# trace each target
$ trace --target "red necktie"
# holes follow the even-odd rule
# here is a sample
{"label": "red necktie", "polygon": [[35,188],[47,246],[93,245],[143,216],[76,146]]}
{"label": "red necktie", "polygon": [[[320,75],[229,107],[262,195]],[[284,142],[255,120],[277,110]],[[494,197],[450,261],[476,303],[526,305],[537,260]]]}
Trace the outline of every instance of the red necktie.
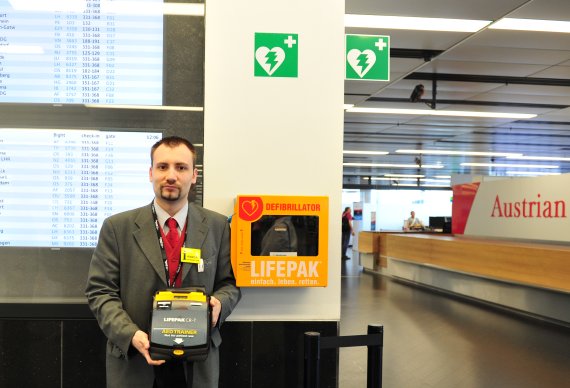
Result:
{"label": "red necktie", "polygon": [[179,239],[178,229],[178,225],[177,221],[173,218],[168,218],[166,222],[167,226],[169,227],[169,231],[167,235],[166,236],[171,247],[174,248],[178,245]]}
{"label": "red necktie", "polygon": [[[174,279],[179,266],[180,255],[179,251],[176,253],[177,247],[179,250],[179,243],[178,226],[177,221],[173,218],[168,218],[166,223],[169,227],[169,231],[166,238],[170,247],[166,247],[166,251],[168,263],[169,277],[171,283],[174,282]],[[177,283],[179,283],[177,278]]]}

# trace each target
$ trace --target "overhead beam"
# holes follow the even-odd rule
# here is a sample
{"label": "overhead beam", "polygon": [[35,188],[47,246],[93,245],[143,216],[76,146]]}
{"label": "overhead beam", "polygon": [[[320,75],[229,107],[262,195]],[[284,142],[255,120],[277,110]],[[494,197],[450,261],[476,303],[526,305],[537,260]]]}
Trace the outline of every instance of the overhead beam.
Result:
{"label": "overhead beam", "polygon": [[[482,106],[496,106],[517,107],[526,108],[549,109],[565,109],[569,107],[568,105],[554,104],[527,103],[511,102],[487,101],[456,100],[441,99],[437,99],[437,104],[452,104]],[[379,102],[394,102],[398,103],[405,102],[410,102],[410,100],[406,98],[375,97],[369,97],[366,101]],[[431,104],[432,100],[421,99],[419,102]]]}
{"label": "overhead beam", "polygon": [[462,74],[440,73],[436,73],[414,72],[403,78],[405,79],[418,80],[465,82],[488,83],[495,83],[507,85],[511,84],[549,86],[561,86],[570,87],[570,79],[547,78],[531,77],[500,76],[488,75]]}
{"label": "overhead beam", "polygon": [[395,48],[390,48],[390,57],[395,58],[403,58],[422,59],[427,62],[431,60],[439,55],[445,51],[439,50],[417,49]]}

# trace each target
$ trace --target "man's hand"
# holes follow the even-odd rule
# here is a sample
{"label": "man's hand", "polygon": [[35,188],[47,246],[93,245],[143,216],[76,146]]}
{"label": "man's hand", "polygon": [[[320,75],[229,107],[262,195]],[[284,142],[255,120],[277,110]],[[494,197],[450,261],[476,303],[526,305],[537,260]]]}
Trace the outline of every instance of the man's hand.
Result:
{"label": "man's hand", "polygon": [[221,303],[218,299],[211,295],[210,300],[210,305],[212,308],[212,327],[216,327],[221,311],[221,307],[222,307]]}
{"label": "man's hand", "polygon": [[138,329],[135,333],[131,341],[131,343],[144,357],[149,365],[162,365],[166,360],[152,360],[150,356],[149,351],[150,344],[147,333],[146,333]]}

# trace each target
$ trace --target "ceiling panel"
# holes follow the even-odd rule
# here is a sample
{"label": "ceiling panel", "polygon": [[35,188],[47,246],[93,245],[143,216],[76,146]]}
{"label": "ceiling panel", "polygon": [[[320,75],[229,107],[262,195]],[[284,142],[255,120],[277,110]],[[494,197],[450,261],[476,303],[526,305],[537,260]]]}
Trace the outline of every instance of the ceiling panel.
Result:
{"label": "ceiling panel", "polygon": [[345,95],[351,95],[349,94],[358,95],[364,95],[368,96],[372,94],[379,89],[378,82],[373,81],[359,80],[345,80]]}
{"label": "ceiling panel", "polygon": [[557,110],[541,116],[541,119],[547,121],[555,121],[564,122],[569,125],[569,129],[570,127],[570,108],[566,108],[566,109]]}
{"label": "ceiling panel", "polygon": [[549,50],[566,51],[570,46],[570,34],[542,32],[520,31],[496,30],[491,30],[487,29],[472,39],[471,44],[495,47],[499,47],[514,48],[530,50]]}
{"label": "ceiling panel", "polygon": [[433,61],[427,66],[422,69],[422,72],[443,73],[473,74],[478,75],[501,75],[519,77],[528,76],[546,69],[548,65],[502,63],[498,62],[465,61],[453,60],[455,61],[437,59]]}
{"label": "ceiling panel", "polygon": [[503,0],[499,1],[493,0],[461,1],[453,0],[432,0],[428,1],[420,0],[346,0],[345,5],[346,13],[377,15],[410,16],[440,18],[457,18],[462,19],[466,18],[478,20],[493,20],[528,2],[528,0]]}
{"label": "ceiling panel", "polygon": [[513,135],[526,134],[532,134],[538,136],[556,136],[570,133],[568,125],[560,124],[545,124],[543,121],[537,124],[529,121],[517,121],[498,126],[483,128],[480,130],[486,130],[507,133],[512,133]]}
{"label": "ceiling panel", "polygon": [[537,103],[545,104],[564,105],[570,106],[570,94],[566,95],[559,95],[555,96],[547,94],[525,94],[509,92],[510,93],[503,93],[499,90],[480,94],[474,96],[473,99],[478,101],[501,102],[507,101],[513,103],[526,103],[530,104]]}
{"label": "ceiling panel", "polygon": [[567,20],[570,13],[570,2],[567,0],[538,0],[526,2],[525,6],[516,10],[509,16],[515,18],[539,19],[550,20]]}
{"label": "ceiling panel", "polygon": [[[423,169],[416,163],[418,156],[397,154],[398,149],[513,152],[531,156],[570,157],[570,34],[485,29],[476,33],[454,33],[401,30],[347,29],[346,33],[365,33],[390,36],[393,53],[416,52],[419,59],[396,57],[391,59],[390,82],[345,82],[345,102],[349,101],[359,107],[374,107],[408,109],[431,109],[433,78],[437,88],[435,109],[461,110],[491,112],[534,113],[538,117],[525,120],[392,114],[388,115],[345,113],[345,150],[388,151],[386,156],[344,155],[344,163],[383,163],[412,165],[405,168],[390,167],[379,168],[344,166],[345,183],[368,184],[364,177],[379,176],[388,173],[462,174],[479,174],[505,176],[507,169],[495,166],[500,162],[513,164],[523,171],[534,171],[520,165],[535,164],[543,167],[535,171],[549,171],[544,166],[559,165],[555,172],[570,173],[570,162],[563,161],[555,162],[516,160],[487,156],[422,155],[421,164],[438,164],[442,169],[432,170]],[[346,0],[346,13],[427,17],[447,17],[464,19],[497,20],[502,16],[570,21],[570,0],[479,0]],[[412,91],[417,84],[425,85],[422,100],[414,104],[408,100]],[[441,54],[430,61],[423,61],[421,50],[441,50]],[[493,167],[476,167],[460,166],[465,162],[491,162]]]}
{"label": "ceiling panel", "polygon": [[[570,87],[560,86],[538,85],[514,85],[510,84],[512,85],[501,86],[493,90],[493,93],[513,94],[535,96],[550,96],[565,97],[570,96]],[[539,101],[535,99],[535,102],[541,102]]]}
{"label": "ceiling panel", "polygon": [[474,62],[481,61],[493,63],[501,63],[510,64],[514,63],[523,64],[537,64],[548,65],[559,64],[570,59],[568,56],[570,52],[563,50],[549,50],[543,49],[529,50],[525,48],[516,48],[488,46],[473,44],[477,40],[473,39],[452,50],[451,50],[440,56],[440,58],[448,60]]}
{"label": "ceiling panel", "polygon": [[570,79],[570,66],[553,66],[531,75],[536,77],[553,78],[557,78]]}

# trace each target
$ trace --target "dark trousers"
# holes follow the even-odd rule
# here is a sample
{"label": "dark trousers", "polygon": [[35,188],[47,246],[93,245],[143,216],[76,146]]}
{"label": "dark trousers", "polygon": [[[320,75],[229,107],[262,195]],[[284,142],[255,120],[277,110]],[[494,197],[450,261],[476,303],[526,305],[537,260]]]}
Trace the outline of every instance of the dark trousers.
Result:
{"label": "dark trousers", "polygon": [[343,231],[342,234],[342,243],[341,254],[343,259],[345,259],[347,256],[346,252],[347,252],[348,247],[350,239],[351,233],[350,231]]}
{"label": "dark trousers", "polygon": [[184,362],[178,362],[167,362],[162,365],[154,367],[155,379],[153,388],[192,388],[192,364],[189,364],[187,369]]}

